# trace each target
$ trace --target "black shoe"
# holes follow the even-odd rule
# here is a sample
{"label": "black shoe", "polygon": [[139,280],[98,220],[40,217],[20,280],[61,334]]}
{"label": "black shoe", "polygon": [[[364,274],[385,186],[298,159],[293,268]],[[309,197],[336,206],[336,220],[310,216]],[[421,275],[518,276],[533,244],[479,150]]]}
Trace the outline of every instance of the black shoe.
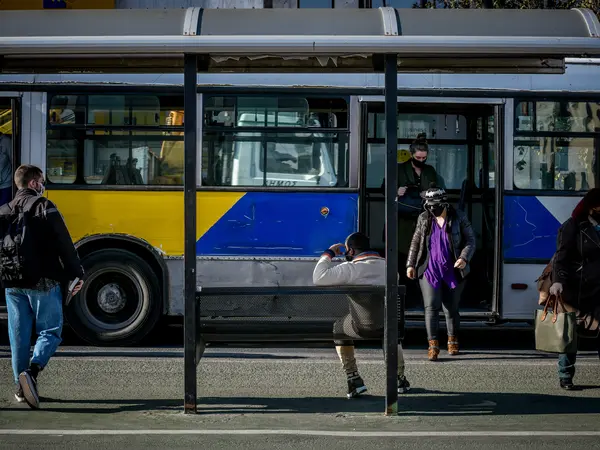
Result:
{"label": "black shoe", "polygon": [[572,379],[560,379],[560,386],[562,389],[569,390],[575,390],[575,387],[572,381]]}
{"label": "black shoe", "polygon": [[398,377],[398,394],[402,394],[407,393],[410,389],[410,384],[404,375],[403,377]]}
{"label": "black shoe", "polygon": [[367,391],[367,387],[365,386],[364,382],[361,377],[357,374],[347,379],[348,386],[348,390],[347,397],[349,399],[357,397]]}
{"label": "black shoe", "polygon": [[20,386],[23,391],[24,396],[25,400],[29,406],[33,409],[39,409],[39,397],[37,389],[37,382],[36,377],[34,377],[30,369],[27,369],[19,375],[19,380]]}
{"label": "black shoe", "polygon": [[22,403],[26,401],[24,395],[22,387],[19,384],[15,393],[15,398],[18,403]]}

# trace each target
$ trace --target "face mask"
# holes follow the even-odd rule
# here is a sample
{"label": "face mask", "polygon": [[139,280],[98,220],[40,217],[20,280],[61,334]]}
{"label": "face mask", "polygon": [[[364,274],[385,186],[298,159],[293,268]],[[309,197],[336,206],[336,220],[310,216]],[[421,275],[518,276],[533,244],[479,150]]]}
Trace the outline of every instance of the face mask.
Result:
{"label": "face mask", "polygon": [[35,189],[37,193],[41,196],[43,195],[45,191],[45,187],[43,183],[39,183],[38,181],[38,187]]}
{"label": "face mask", "polygon": [[438,217],[442,215],[445,209],[445,206],[443,205],[436,205],[430,208],[429,207],[430,212],[435,216]]}
{"label": "face mask", "polygon": [[345,253],[345,257],[346,261],[350,262],[351,261],[353,260],[353,256],[349,254],[349,250],[348,249]]}
{"label": "face mask", "polygon": [[590,215],[595,221],[600,223],[600,211],[592,211]]}
{"label": "face mask", "polygon": [[426,163],[427,160],[422,161],[414,158],[412,158],[412,164],[416,167],[421,169],[425,167]]}

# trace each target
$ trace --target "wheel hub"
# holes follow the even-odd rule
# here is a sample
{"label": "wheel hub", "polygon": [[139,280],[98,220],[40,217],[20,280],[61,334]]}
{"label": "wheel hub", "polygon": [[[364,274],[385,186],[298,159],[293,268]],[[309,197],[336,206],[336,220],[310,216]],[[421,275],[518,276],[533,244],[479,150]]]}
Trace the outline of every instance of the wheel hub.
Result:
{"label": "wheel hub", "polygon": [[106,285],[99,289],[97,298],[99,307],[106,313],[111,314],[115,314],[122,310],[125,307],[127,300],[125,295],[121,288],[116,284],[112,283]]}

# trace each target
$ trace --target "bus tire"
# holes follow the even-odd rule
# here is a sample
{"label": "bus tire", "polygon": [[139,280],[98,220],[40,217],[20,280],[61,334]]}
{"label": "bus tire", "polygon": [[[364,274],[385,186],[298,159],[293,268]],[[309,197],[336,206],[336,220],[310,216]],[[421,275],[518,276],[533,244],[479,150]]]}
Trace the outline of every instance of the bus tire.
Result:
{"label": "bus tire", "polygon": [[94,252],[84,257],[82,262],[85,272],[85,282],[81,290],[71,301],[65,309],[65,319],[78,337],[93,345],[102,346],[123,346],[136,344],[148,335],[162,317],[162,302],[161,291],[157,276],[146,262],[138,256],[125,250],[114,249]]}

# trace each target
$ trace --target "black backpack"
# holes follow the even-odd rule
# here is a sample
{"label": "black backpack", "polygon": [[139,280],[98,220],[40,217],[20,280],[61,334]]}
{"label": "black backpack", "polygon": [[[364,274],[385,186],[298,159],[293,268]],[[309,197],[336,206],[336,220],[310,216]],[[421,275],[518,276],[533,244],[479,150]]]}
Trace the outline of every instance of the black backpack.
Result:
{"label": "black backpack", "polygon": [[44,197],[32,197],[27,199],[23,206],[13,206],[9,203],[0,207],[0,279],[2,283],[15,284],[21,284],[36,283],[40,277],[40,262],[36,255],[36,237],[37,233],[32,224],[33,213],[31,212],[36,203]]}

